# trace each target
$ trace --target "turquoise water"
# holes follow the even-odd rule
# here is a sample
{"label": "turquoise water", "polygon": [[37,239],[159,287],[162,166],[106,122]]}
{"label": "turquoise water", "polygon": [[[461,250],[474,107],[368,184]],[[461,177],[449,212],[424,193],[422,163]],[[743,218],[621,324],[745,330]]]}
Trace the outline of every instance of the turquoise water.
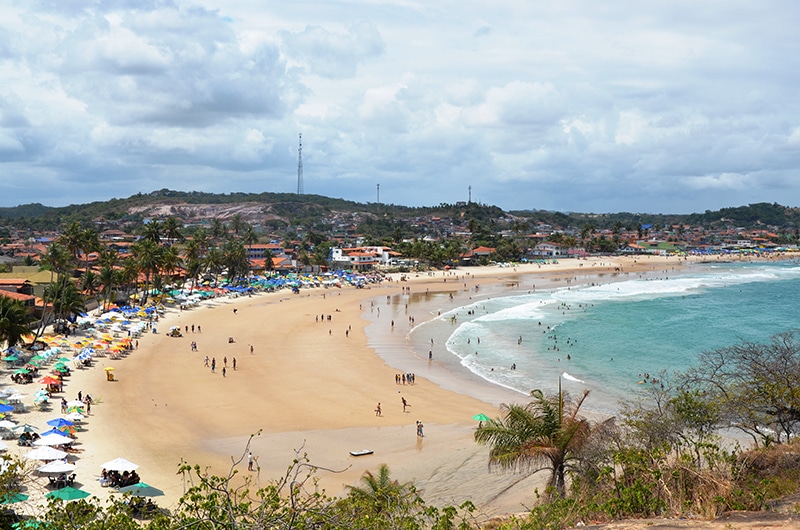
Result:
{"label": "turquoise water", "polygon": [[546,291],[536,291],[478,301],[441,314],[434,320],[450,323],[451,332],[446,342],[447,351],[467,369],[488,381],[526,394],[536,388],[554,392],[563,373],[563,388],[576,393],[586,388],[591,389],[590,409],[613,413],[622,398],[630,397],[645,373],[655,376],[662,370],[683,370],[693,363],[698,353],[737,344],[743,340],[763,342],[775,334],[800,328],[800,305],[795,301],[800,290],[800,265],[786,262],[773,264],[721,264],[694,267],[688,271],[671,277],[646,279],[638,278],[596,285],[586,285]]}

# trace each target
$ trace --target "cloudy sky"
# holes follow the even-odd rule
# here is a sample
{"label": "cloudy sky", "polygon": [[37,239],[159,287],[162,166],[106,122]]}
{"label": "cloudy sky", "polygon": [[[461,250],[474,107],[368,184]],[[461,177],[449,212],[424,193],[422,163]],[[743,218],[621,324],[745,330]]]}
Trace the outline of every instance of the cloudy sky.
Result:
{"label": "cloudy sky", "polygon": [[291,0],[11,0],[0,3],[0,207],[35,202],[58,207],[161,189],[216,192],[296,192],[298,133],[303,135],[304,192],[365,202],[380,202],[417,206],[467,200],[471,185],[472,200],[511,209],[610,212],[688,213],[765,201],[800,207],[800,2],[793,0],[580,0],[539,1],[523,0]]}

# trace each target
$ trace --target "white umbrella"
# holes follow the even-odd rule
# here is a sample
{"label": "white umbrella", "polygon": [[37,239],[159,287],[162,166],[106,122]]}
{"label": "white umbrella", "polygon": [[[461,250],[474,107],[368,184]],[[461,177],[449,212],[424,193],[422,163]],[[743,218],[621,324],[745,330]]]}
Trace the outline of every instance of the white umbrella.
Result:
{"label": "white umbrella", "polygon": [[12,429],[17,426],[16,425],[15,423],[9,420],[0,420],[0,429]]}
{"label": "white umbrella", "polygon": [[43,465],[36,470],[43,473],[67,473],[75,470],[77,466],[73,463],[65,462],[61,460],[56,460]]}
{"label": "white umbrella", "polygon": [[102,468],[111,471],[117,471],[121,472],[128,471],[132,471],[137,470],[139,466],[125,459],[120,457],[102,464]]}
{"label": "white umbrella", "polygon": [[8,449],[8,445],[6,442],[2,441],[0,441],[0,451],[4,451]]}
{"label": "white umbrella", "polygon": [[85,407],[85,403],[81,401],[77,400],[73,400],[68,402],[67,402],[66,406],[69,408],[70,407]]}
{"label": "white umbrella", "polygon": [[39,447],[28,452],[25,457],[32,460],[60,460],[67,457],[68,453],[56,449],[52,447]]}
{"label": "white umbrella", "polygon": [[75,441],[73,439],[59,434],[52,433],[44,436],[37,440],[33,442],[34,445],[39,446],[45,446],[64,445],[73,443]]}

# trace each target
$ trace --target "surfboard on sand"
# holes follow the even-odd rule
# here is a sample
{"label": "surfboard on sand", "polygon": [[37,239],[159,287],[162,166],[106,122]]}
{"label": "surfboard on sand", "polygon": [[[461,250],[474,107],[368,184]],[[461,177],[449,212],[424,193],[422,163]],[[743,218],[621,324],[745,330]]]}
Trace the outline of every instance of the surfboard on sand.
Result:
{"label": "surfboard on sand", "polygon": [[354,451],[350,451],[350,455],[355,456],[362,456],[366,455],[373,454],[373,450],[363,449],[365,450]]}

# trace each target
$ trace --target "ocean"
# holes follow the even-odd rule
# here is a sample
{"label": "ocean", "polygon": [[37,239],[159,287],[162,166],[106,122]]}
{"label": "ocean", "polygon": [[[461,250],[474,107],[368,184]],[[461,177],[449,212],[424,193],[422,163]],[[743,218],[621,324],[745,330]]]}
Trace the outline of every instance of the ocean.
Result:
{"label": "ocean", "polygon": [[455,364],[491,385],[498,385],[519,393],[522,400],[533,388],[555,393],[560,379],[565,390],[577,394],[586,387],[592,392],[585,408],[610,415],[618,410],[620,400],[632,397],[647,373],[654,378],[662,371],[681,371],[694,363],[698,353],[731,346],[742,341],[766,342],[775,334],[800,328],[800,304],[796,302],[800,287],[800,264],[788,262],[770,262],[694,264],[682,271],[664,271],[660,275],[619,275],[613,280],[587,276],[562,287],[533,289],[533,285],[522,280],[520,288],[490,293],[474,292],[467,298],[454,289],[451,293],[405,295],[392,301],[387,317],[402,318],[410,310],[401,308],[416,296],[430,315],[420,315],[426,322],[410,328],[407,345],[417,358],[426,358],[429,350],[436,363],[456,369]]}

